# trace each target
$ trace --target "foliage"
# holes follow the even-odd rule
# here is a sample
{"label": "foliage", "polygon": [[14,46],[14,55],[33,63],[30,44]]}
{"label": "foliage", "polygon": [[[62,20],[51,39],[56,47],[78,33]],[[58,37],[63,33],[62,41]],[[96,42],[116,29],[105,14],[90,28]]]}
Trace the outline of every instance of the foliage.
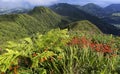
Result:
{"label": "foliage", "polygon": [[[0,44],[2,44],[6,42],[6,41],[13,40],[19,40],[19,39],[31,36],[36,33],[44,33],[50,30],[51,29],[58,28],[59,23],[61,23],[61,21],[63,18],[49,9],[44,7],[38,7],[38,9],[36,9],[36,8],[31,11],[33,13],[29,14],[31,13],[21,14],[12,14],[0,15]],[[41,12],[44,10],[44,11],[42,14]],[[35,10],[37,11],[34,11]]]}
{"label": "foliage", "polygon": [[81,32],[85,31],[92,34],[97,33],[95,34],[103,33],[98,29],[100,28],[98,28],[93,24],[89,21],[85,20],[81,21],[74,22],[69,24],[69,30],[74,31],[83,31]]}
{"label": "foliage", "polygon": [[119,58],[118,51],[120,44],[117,40],[115,39],[120,40],[120,38],[118,37],[104,35],[100,34],[96,36],[94,33],[91,37],[90,33],[89,35],[80,33],[75,35],[68,32],[66,31],[68,30],[64,30],[54,29],[56,30],[52,30],[47,33],[43,35],[38,33],[30,38],[26,38],[22,39],[17,42],[9,41],[6,43],[8,44],[3,47],[6,49],[0,49],[4,51],[3,52],[0,57],[0,72],[2,73],[13,74],[11,73],[18,74],[16,73],[23,74],[35,74],[33,73],[42,74],[108,74],[119,74],[119,67],[120,63],[119,62]]}
{"label": "foliage", "polygon": [[[59,72],[57,68],[56,66],[55,68],[55,63],[52,62],[51,66],[50,65],[49,63],[51,63],[50,59],[53,60],[58,57],[61,56],[62,52],[62,46],[66,43],[67,39],[66,42],[64,39],[68,38],[68,35],[66,35],[67,31],[65,30],[62,31],[58,30],[53,30],[44,35],[38,35],[38,34],[35,36],[31,38],[26,38],[19,41],[18,43],[14,42],[8,41],[8,45],[4,47],[8,49],[3,50],[5,51],[0,57],[1,61],[0,59],[0,66],[1,66],[0,68],[1,72],[11,72],[13,70],[17,70],[13,67],[15,67],[18,66],[21,68],[21,67],[30,68],[30,70],[31,70],[35,73],[39,73],[39,71],[43,71],[44,73],[42,74],[46,73],[46,70],[43,68],[49,66],[50,66],[50,68],[52,65],[53,63],[53,69],[54,68],[58,71],[55,73]],[[14,68],[12,69],[8,69],[11,67],[12,67]],[[46,64],[44,64],[44,61],[46,61]],[[52,69],[51,67],[50,69],[50,70]],[[44,67],[40,67],[43,66],[44,66]],[[40,68],[42,69],[39,69]],[[14,72],[15,74],[15,71]]]}

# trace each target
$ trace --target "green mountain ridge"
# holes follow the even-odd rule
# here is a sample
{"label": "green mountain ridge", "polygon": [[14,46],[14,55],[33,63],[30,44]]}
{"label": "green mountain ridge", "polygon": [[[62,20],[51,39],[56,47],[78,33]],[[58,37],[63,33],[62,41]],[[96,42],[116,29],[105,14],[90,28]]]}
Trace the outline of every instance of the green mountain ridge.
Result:
{"label": "green mountain ridge", "polygon": [[[103,33],[105,29],[107,31],[108,29],[107,28],[103,28],[104,27],[104,24],[102,23],[103,25],[99,24],[96,25],[95,22],[93,23],[93,21],[96,21],[97,22],[99,20],[99,23],[101,23],[102,21],[99,20],[97,17],[95,20],[93,16],[89,17],[89,14],[86,13],[83,16],[81,11],[81,15],[79,15],[80,13],[76,11],[76,9],[75,9],[75,12],[77,14],[71,15],[71,17],[68,16],[61,16],[58,14],[52,11],[52,10],[46,7],[42,7],[41,5],[40,7],[36,7],[28,13],[25,13],[25,14],[6,14],[6,15],[0,15],[0,44],[4,43],[5,42],[10,40],[16,40],[27,37],[32,36],[32,35],[40,32],[40,33],[44,33],[52,29],[55,29],[55,28],[61,28],[61,29],[65,29],[68,28],[68,29],[71,29],[74,30],[75,28],[78,29],[82,31],[84,30],[84,31],[89,31],[90,32],[96,31],[94,33],[100,32],[100,30],[101,30]],[[70,26],[76,25],[74,26],[74,29],[73,28],[70,28]],[[99,31],[100,26],[102,26],[101,28],[103,28],[104,30],[102,30],[100,29]],[[111,29],[111,27],[109,25],[105,25],[108,26]],[[66,5],[66,7],[68,6],[69,7],[69,5]],[[76,21],[80,21],[80,22],[76,22]],[[76,17],[75,15],[78,14]],[[85,18],[84,16],[86,16]],[[73,17],[72,19],[71,17]],[[83,21],[86,20],[86,21]],[[113,34],[114,34],[114,31]],[[87,21],[87,20],[89,20]],[[75,24],[75,23],[77,23]],[[70,6],[71,7],[71,6]],[[74,8],[73,8],[74,9]],[[79,11],[79,10],[78,10]],[[71,13],[71,12],[70,12]],[[66,14],[66,13],[65,13]],[[75,18],[74,18],[75,17]],[[87,19],[86,18],[87,18]],[[114,28],[113,29],[114,29]],[[116,30],[116,29],[115,29]],[[115,33],[116,33],[116,32]]]}
{"label": "green mountain ridge", "polygon": [[[118,25],[119,26],[120,24],[119,19],[120,21],[120,16],[119,15],[120,11],[119,6],[120,8],[120,4],[112,4],[105,7],[100,7],[100,6],[93,3],[89,3],[83,6],[75,5],[74,6],[76,7],[81,10],[82,10],[92,15],[96,16],[100,18],[106,22],[112,25]],[[118,27],[118,28],[119,28],[120,27]]]}
{"label": "green mountain ridge", "polygon": [[77,32],[81,31],[79,32],[84,32],[84,31],[88,33],[92,33],[90,34],[94,33],[92,34],[98,34],[102,33],[98,28],[98,27],[94,25],[94,24],[87,20],[83,20],[85,21],[80,21],[74,22],[69,24],[69,30],[72,31],[79,31]]}
{"label": "green mountain ridge", "polygon": [[112,25],[108,23],[107,23],[103,20],[99,18],[84,11],[78,8],[74,5],[69,4],[65,3],[58,3],[60,4],[56,4],[49,7],[55,12],[63,16],[67,16],[68,17],[73,21],[76,22],[74,21],[84,20],[88,20],[97,26],[103,33],[107,34],[120,35],[120,29],[119,29]]}
{"label": "green mountain ridge", "polygon": [[[18,14],[2,15],[0,17],[0,37],[1,35],[0,39],[0,43],[1,43],[8,40],[14,40],[28,36],[32,35],[33,34],[38,32],[43,33],[46,31],[50,31],[49,30],[57,27],[57,26],[61,21],[62,17],[58,15],[52,11],[51,12],[48,8],[42,7],[38,7],[41,8],[35,11],[34,10],[30,12],[32,12],[32,14],[28,13],[29,14]],[[42,11],[45,10],[45,12]],[[41,10],[42,9],[44,10]],[[46,11],[47,10],[49,11]],[[41,13],[42,12],[44,13]]]}

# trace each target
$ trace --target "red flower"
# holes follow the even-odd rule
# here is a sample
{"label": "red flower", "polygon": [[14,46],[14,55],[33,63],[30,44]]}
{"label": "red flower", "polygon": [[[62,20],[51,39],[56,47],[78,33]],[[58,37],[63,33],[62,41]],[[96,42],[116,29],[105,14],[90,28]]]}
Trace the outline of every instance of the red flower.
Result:
{"label": "red flower", "polygon": [[102,52],[107,53],[112,53],[112,50],[108,49],[103,49]]}
{"label": "red flower", "polygon": [[82,44],[86,45],[90,42],[84,37],[82,37],[81,40]]}
{"label": "red flower", "polygon": [[75,37],[74,37],[69,44],[74,45],[78,45],[80,43],[79,38]]}
{"label": "red flower", "polygon": [[89,46],[92,48],[95,48],[95,44],[93,43],[92,42]]}

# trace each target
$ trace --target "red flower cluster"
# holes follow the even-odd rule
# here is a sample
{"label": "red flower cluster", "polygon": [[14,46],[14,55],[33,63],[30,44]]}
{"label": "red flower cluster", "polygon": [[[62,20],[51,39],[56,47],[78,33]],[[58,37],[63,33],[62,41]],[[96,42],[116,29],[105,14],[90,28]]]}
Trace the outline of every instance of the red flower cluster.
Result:
{"label": "red flower cluster", "polygon": [[67,44],[70,45],[79,45],[80,43],[80,39],[77,37],[73,37],[72,40]]}
{"label": "red flower cluster", "polygon": [[106,44],[104,44],[100,43],[102,44],[96,43],[90,40],[85,37],[77,38],[79,37],[73,37],[72,40],[67,44],[70,45],[77,45],[81,47],[81,46],[84,47],[89,47],[98,52],[108,53],[112,53],[114,51],[112,51],[110,46]]}
{"label": "red flower cluster", "polygon": [[94,43],[90,43],[90,47],[93,49],[94,49],[99,52],[110,53],[114,52],[112,51],[110,46],[109,45],[101,44]]}

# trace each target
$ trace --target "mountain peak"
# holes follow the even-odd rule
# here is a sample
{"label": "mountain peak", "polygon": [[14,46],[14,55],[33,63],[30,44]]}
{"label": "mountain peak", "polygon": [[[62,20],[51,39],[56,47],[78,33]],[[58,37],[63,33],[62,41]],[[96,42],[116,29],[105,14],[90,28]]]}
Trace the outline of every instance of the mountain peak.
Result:
{"label": "mountain peak", "polygon": [[[114,13],[114,12],[120,12],[120,4],[112,4],[106,7],[105,7],[105,9],[107,12],[111,14],[111,13]],[[110,13],[110,12],[112,12]]]}
{"label": "mountain peak", "polygon": [[89,4],[85,4],[88,5],[97,5],[93,3],[87,3]]}
{"label": "mountain peak", "polygon": [[83,6],[84,7],[85,7],[94,8],[92,7],[103,8],[98,5],[93,3],[89,3]]}
{"label": "mountain peak", "polygon": [[112,4],[106,7],[107,8],[118,8],[119,10],[120,4]]}
{"label": "mountain peak", "polygon": [[49,8],[41,6],[37,7],[36,7],[29,13],[47,13],[51,11]]}
{"label": "mountain peak", "polygon": [[70,5],[67,3],[57,3],[59,4],[55,4],[58,5]]}
{"label": "mountain peak", "polygon": [[59,4],[55,4],[49,7],[52,8],[60,8],[63,7],[61,8],[68,7],[68,9],[71,5],[67,3],[57,3]]}
{"label": "mountain peak", "polygon": [[120,4],[110,4],[112,5],[108,5],[111,6],[120,6]]}

